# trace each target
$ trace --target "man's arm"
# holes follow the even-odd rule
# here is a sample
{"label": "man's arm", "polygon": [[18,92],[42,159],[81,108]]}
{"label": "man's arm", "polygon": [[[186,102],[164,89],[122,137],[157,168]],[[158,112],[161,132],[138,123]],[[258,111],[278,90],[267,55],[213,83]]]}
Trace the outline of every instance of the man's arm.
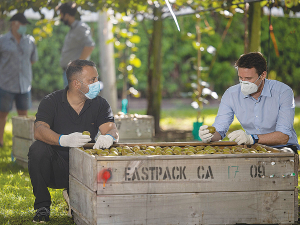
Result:
{"label": "man's arm", "polygon": [[257,135],[259,139],[258,142],[259,144],[270,145],[268,146],[277,145],[284,145],[288,143],[289,137],[289,136],[279,131],[276,131],[271,133],[265,134],[263,134]]}
{"label": "man's arm", "polygon": [[41,121],[36,121],[34,125],[34,138],[41,141],[51,145],[59,145],[58,141],[60,135],[55,132],[49,128],[51,127],[46,123]]}
{"label": "man's arm", "polygon": [[272,146],[273,145],[284,145],[288,143],[290,136],[292,136],[291,132],[293,128],[294,119],[295,111],[294,94],[292,90],[293,89],[288,88],[288,89],[284,91],[280,94],[279,103],[279,111],[276,123],[276,127],[274,132],[266,134],[262,134],[258,135],[259,141],[258,139],[258,143]]}
{"label": "man's arm", "polygon": [[222,138],[220,134],[216,131],[213,135],[213,136],[211,140],[213,142],[217,141],[222,140]]}
{"label": "man's arm", "polygon": [[94,46],[85,46],[83,49],[83,50],[79,58],[79,59],[86,60],[91,54],[94,48]]}
{"label": "man's arm", "polygon": [[116,123],[110,122],[106,122],[108,123],[105,123],[99,126],[99,129],[102,135],[106,135],[107,134],[111,135],[115,138],[115,142],[118,142],[119,138],[119,136],[117,128],[115,124]]}

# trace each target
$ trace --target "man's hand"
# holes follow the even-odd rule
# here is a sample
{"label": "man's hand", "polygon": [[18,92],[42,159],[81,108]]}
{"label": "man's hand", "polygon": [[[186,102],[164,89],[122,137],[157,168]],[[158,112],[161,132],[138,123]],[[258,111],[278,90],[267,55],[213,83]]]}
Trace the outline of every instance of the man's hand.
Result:
{"label": "man's hand", "polygon": [[80,147],[84,145],[90,141],[91,141],[91,139],[89,135],[82,135],[84,134],[77,132],[75,132],[68,135],[61,135],[59,139],[59,142],[60,146],[67,147]]}
{"label": "man's hand", "polygon": [[110,135],[99,135],[99,136],[96,142],[93,147],[93,149],[108,148],[113,144],[114,140],[114,138]]}
{"label": "man's hand", "polygon": [[228,135],[228,137],[230,141],[234,141],[239,145],[243,144],[250,145],[254,144],[254,141],[251,135],[247,135],[245,131],[241,130],[237,130],[232,132]]}
{"label": "man's hand", "polygon": [[209,133],[209,130],[207,128],[209,127],[206,125],[204,125],[200,127],[199,132],[199,137],[201,138],[202,142],[206,143],[210,142],[213,136],[213,134]]}

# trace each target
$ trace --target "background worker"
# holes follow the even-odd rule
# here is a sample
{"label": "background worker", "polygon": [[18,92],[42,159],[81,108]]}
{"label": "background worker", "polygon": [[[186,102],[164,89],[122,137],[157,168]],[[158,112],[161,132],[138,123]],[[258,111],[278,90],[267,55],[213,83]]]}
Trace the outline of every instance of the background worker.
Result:
{"label": "background worker", "polygon": [[66,74],[66,70],[68,63],[76,59],[85,59],[83,60],[89,59],[92,52],[94,48],[95,44],[92,38],[90,28],[87,24],[75,19],[75,16],[77,12],[77,6],[75,2],[69,2],[59,5],[55,8],[60,12],[60,17],[62,22],[71,28],[65,38],[61,53],[60,65],[63,69],[63,73],[64,87],[68,85]]}
{"label": "background worker", "polygon": [[262,54],[258,52],[251,52],[253,53],[244,54],[238,59],[235,65],[238,72],[240,83],[227,89],[222,98],[219,108],[217,116],[213,125],[216,129],[215,134],[210,134],[206,125],[200,127],[199,131],[199,135],[203,142],[217,141],[221,140],[225,137],[230,125],[233,121],[235,115],[245,131],[241,130],[234,131],[228,135],[229,140],[237,142],[238,145],[243,144],[250,145],[257,143],[267,145],[276,148],[291,148],[296,154],[299,147],[296,133],[293,127],[295,110],[295,106],[293,90],[285,84],[279,81],[266,79],[267,73],[267,64]]}
{"label": "background worker", "polygon": [[27,116],[27,112],[31,105],[32,64],[38,60],[38,54],[34,38],[30,35],[26,34],[27,29],[26,25],[30,23],[22,13],[18,13],[10,18],[10,31],[4,35],[0,36],[0,147],[4,146],[3,139],[4,130],[8,114],[12,107],[14,100],[17,108],[18,115],[23,116]]}
{"label": "background worker", "polygon": [[[67,189],[62,192],[68,204],[69,199],[67,191],[69,186],[69,147],[80,147],[94,139],[99,130],[100,134],[97,139],[94,148],[109,148],[113,143],[118,141],[118,133],[111,108],[105,99],[98,95],[100,91],[100,86],[96,66],[92,61],[84,60],[75,60],[69,64],[66,71],[68,80],[68,86],[63,90],[56,91],[46,96],[41,102],[38,108],[34,125],[34,136],[36,140],[30,147],[28,155],[28,168],[35,197],[34,207],[37,211],[33,222],[40,222],[49,221],[51,197],[47,187],[58,189]],[[82,131],[89,131],[90,135],[83,135]]]}

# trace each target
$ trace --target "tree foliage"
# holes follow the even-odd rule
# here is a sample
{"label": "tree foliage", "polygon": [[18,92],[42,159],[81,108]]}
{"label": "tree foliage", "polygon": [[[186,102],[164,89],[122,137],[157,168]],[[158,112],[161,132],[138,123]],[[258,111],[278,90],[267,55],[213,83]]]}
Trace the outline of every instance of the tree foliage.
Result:
{"label": "tree foliage", "polygon": [[[178,18],[179,24],[181,28],[181,32],[176,32],[176,28],[172,19],[168,18],[164,20],[163,40],[162,49],[163,60],[162,71],[162,84],[163,88],[162,97],[166,98],[173,97],[182,97],[181,93],[193,91],[190,85],[193,82],[195,59],[197,53],[188,37],[187,33],[195,34],[195,21],[191,15]],[[298,43],[300,39],[300,34],[298,30],[300,23],[299,19],[284,17],[272,17],[272,22],[276,39],[280,54],[279,58],[276,56],[272,42],[270,42],[270,71],[269,78],[280,80],[292,87],[296,94],[299,95],[300,91],[297,85],[300,81],[300,58],[299,54],[300,50]],[[37,42],[37,46],[39,55],[39,61],[33,65],[33,96],[38,99],[55,90],[63,88],[62,75],[62,70],[59,65],[60,53],[64,38],[70,28],[60,24],[59,26],[53,26],[52,36]],[[243,24],[239,22],[242,20],[243,14],[236,14],[233,18],[232,24],[219,51],[212,70],[205,80],[211,84],[211,88],[220,95],[230,86],[238,82],[235,70],[233,66],[238,57],[243,53]],[[136,88],[141,91],[142,97],[145,97],[147,85],[147,55],[149,43],[148,35],[152,28],[150,20],[144,20],[138,24],[136,28],[141,39],[140,43],[137,43],[138,50],[135,54],[142,62],[140,68],[134,68],[134,73],[138,81]],[[222,33],[224,30],[228,19],[224,19],[219,13],[205,13],[209,24],[213,27],[216,32],[214,35],[202,34],[202,42],[215,47],[220,43]],[[262,52],[268,59],[269,37],[268,30],[269,24],[267,15],[262,18],[262,44]],[[202,67],[209,67],[214,56],[204,51],[202,55]],[[96,47],[90,58],[99,66],[99,55],[98,42],[96,41]],[[96,23],[89,23],[93,36],[95,41],[98,35]],[[34,24],[38,21],[31,20],[32,24],[28,28],[28,33],[31,34],[36,27]],[[118,92],[120,97],[122,89],[122,80],[118,80]],[[1,31],[2,34],[7,32],[8,26],[7,29]],[[116,71],[117,71],[119,63],[116,63]],[[119,51],[115,49],[116,54]]]}
{"label": "tree foliage", "polygon": [[[148,27],[143,26],[144,31],[152,30],[153,31],[150,35],[146,32],[144,41],[141,37],[141,42],[135,45],[142,50],[133,55],[135,56],[130,59],[139,64],[137,59],[147,63],[135,68],[135,77],[143,76],[147,83],[147,88],[148,106],[147,112],[155,117],[155,123],[156,131],[158,130],[160,110],[160,102],[162,96],[175,96],[179,89],[191,89],[192,87],[186,84],[191,83],[191,75],[193,75],[194,60],[197,49],[204,49],[208,46],[219,46],[219,42],[223,43],[222,48],[218,48],[217,57],[205,53],[202,60],[201,67],[209,67],[208,72],[201,75],[201,80],[211,81],[214,85],[214,89],[220,93],[235,82],[235,74],[232,64],[244,50],[244,45],[239,45],[244,38],[243,33],[237,33],[237,29],[244,30],[243,25],[238,23],[242,20],[233,21],[232,30],[228,29],[228,34],[224,40],[221,33],[224,27],[224,17],[220,17],[221,14],[226,16],[226,13],[234,13],[237,7],[241,12],[245,7],[244,1],[234,0],[179,0],[173,1],[172,7],[175,11],[184,8],[188,6],[203,15],[207,12],[212,11],[220,13],[211,15],[212,21],[211,31],[215,30],[216,34],[209,37],[203,32],[207,26],[202,27],[203,37],[201,41],[185,42],[186,34],[191,33],[192,27],[183,33],[177,32],[174,21],[166,19],[162,22],[167,15],[168,11],[166,5],[165,0],[121,0],[74,0],[83,9],[95,11],[111,8],[116,12],[121,12],[125,15],[130,15],[134,16],[141,15],[145,18],[152,17],[152,21],[148,23]],[[281,55],[284,57],[279,60],[271,57],[270,61],[276,61],[275,68],[270,75],[280,78],[288,84],[293,84],[294,73],[298,81],[299,74],[297,61],[293,60],[297,57],[296,52],[291,58],[286,50],[290,45],[280,45]],[[22,0],[13,1],[5,0],[0,3],[0,16],[4,16],[11,10],[16,9],[23,12],[26,8],[31,8],[35,11],[40,11],[42,7],[53,8],[59,3],[59,0],[36,0],[32,1]],[[282,1],[276,0],[272,3],[268,1],[260,1],[260,6],[268,6],[283,7],[285,12],[287,13],[300,11],[299,0],[290,0]],[[40,39],[44,36],[51,35],[50,28],[47,24],[41,24],[41,28],[34,31],[35,35]],[[280,68],[276,67],[278,61],[286,64]],[[190,24],[186,21],[180,25],[184,28]],[[146,41],[148,43],[146,50],[139,47],[139,44],[144,47]],[[172,41],[165,41],[169,34],[172,38]],[[259,31],[250,37],[260,35]],[[142,51],[147,55],[139,55]],[[257,50],[260,44],[260,40],[256,47]],[[137,71],[143,71],[140,76]],[[55,60],[46,58],[50,62]],[[54,81],[49,78],[48,83]],[[38,81],[41,85],[45,83]],[[179,21],[186,20],[180,18]],[[267,50],[264,48],[263,54]],[[141,81],[139,85],[144,85]],[[167,27],[164,24],[169,23]],[[291,63],[295,61],[296,65]],[[285,37],[287,41],[289,37]]]}

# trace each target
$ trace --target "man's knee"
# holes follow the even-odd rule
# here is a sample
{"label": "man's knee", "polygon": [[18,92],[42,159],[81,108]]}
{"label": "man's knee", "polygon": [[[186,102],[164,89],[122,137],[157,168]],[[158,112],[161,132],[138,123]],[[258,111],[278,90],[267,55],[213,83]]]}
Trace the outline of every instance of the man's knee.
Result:
{"label": "man's knee", "polygon": [[31,160],[36,159],[38,160],[45,157],[49,156],[49,152],[51,148],[51,146],[50,145],[38,140],[34,142],[33,142],[29,149],[28,155],[28,159]]}

